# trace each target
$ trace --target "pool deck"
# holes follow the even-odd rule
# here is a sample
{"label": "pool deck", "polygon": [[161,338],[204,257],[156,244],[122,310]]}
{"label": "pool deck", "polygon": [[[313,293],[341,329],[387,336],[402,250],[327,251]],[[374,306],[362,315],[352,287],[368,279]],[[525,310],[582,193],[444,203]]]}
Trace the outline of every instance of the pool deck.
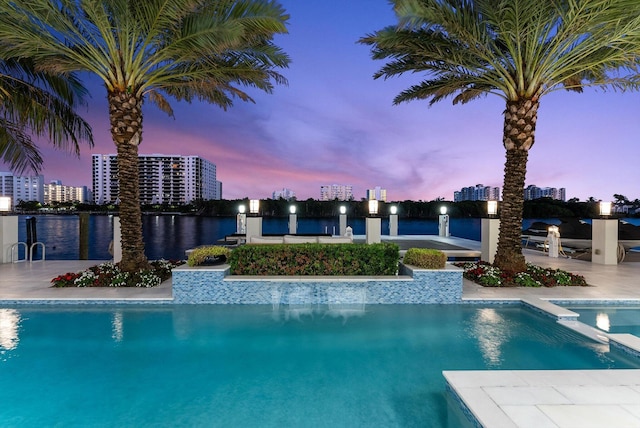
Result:
{"label": "pool deck", "polygon": [[[640,427],[640,370],[497,371],[444,371],[448,387],[479,426],[489,428],[513,427],[518,428],[631,427]],[[484,288],[465,279],[463,287],[463,301],[470,303],[519,301],[536,302],[543,307],[547,301],[558,302],[612,303],[619,302],[640,304],[640,262],[629,262],[608,266],[565,258],[550,258],[542,253],[531,250],[523,250],[527,261],[542,266],[562,269],[585,276],[590,287],[522,288]],[[68,272],[78,272],[100,261],[45,261],[29,263],[0,264],[0,303],[11,304],[27,301],[51,304],[125,303],[172,303],[171,280],[153,288],[52,288],[50,282],[53,277]],[[459,238],[431,236],[404,236],[395,238],[383,237],[383,240],[394,240],[402,246],[421,246],[420,241],[429,240],[445,248],[460,247],[466,249],[453,251],[479,251],[480,243]]]}

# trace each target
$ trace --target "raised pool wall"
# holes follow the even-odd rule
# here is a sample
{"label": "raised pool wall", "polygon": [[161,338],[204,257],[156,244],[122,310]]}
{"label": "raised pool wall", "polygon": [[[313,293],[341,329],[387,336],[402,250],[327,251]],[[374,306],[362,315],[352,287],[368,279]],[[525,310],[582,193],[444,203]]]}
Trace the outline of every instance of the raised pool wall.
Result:
{"label": "raised pool wall", "polygon": [[172,269],[172,280],[174,303],[179,304],[350,304],[358,303],[371,304],[446,304],[461,303],[463,284],[463,270],[448,263],[445,268],[440,270],[420,269],[400,263],[398,276],[325,276],[319,277],[297,276],[230,276],[228,264],[217,267],[189,267],[185,265]]}

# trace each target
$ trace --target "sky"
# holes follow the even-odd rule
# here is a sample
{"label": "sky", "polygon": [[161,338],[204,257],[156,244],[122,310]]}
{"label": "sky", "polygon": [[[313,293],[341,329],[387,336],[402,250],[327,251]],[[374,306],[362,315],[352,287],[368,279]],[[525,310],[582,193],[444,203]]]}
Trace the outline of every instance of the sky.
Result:
{"label": "sky", "polygon": [[[454,105],[448,98],[429,108],[427,101],[414,101],[393,106],[393,97],[421,79],[417,74],[385,80],[371,77],[385,62],[371,60],[370,47],[356,43],[359,38],[396,22],[388,0],[280,0],[290,15],[289,34],[276,37],[276,42],[291,58],[290,67],[280,71],[288,80],[288,86],[277,86],[272,94],[248,89],[256,104],[238,101],[226,112],[216,106],[198,102],[186,103],[172,102],[175,120],[147,102],[143,109],[143,140],[139,148],[139,154],[198,155],[217,165],[217,178],[223,183],[223,199],[270,198],[274,190],[293,189],[298,199],[319,198],[321,184],[352,184],[355,199],[365,198],[366,190],[378,186],[386,189],[389,201],[453,199],[453,191],[478,184],[502,187],[505,156],[502,139],[504,101],[493,94],[464,105]],[[566,188],[567,198],[612,200],[614,192],[632,199],[640,198],[638,171],[640,156],[640,93],[587,90],[582,94],[560,91],[542,97],[534,147],[530,150],[526,185]],[[49,148],[46,141],[39,143],[45,160],[42,172],[46,181],[61,180],[65,185],[91,187],[91,155],[116,153],[109,131],[106,89],[97,79],[88,77],[84,80],[91,93],[88,106],[78,111],[93,127],[95,147],[83,147],[80,158]],[[10,170],[1,164],[0,170]]]}

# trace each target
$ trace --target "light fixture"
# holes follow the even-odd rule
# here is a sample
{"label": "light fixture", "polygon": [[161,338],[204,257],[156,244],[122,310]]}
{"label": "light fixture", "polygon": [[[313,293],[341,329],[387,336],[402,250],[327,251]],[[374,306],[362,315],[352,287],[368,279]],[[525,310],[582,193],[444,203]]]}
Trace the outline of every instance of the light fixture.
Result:
{"label": "light fixture", "polygon": [[239,205],[238,210],[238,211],[240,214],[244,214],[246,212],[246,208],[245,205]]}
{"label": "light fixture", "polygon": [[447,211],[447,207],[445,206],[441,206],[440,209],[440,214],[442,215],[446,215]]}
{"label": "light fixture", "polygon": [[553,225],[548,228],[548,232],[552,234],[557,235],[559,234],[559,227],[555,225]]}
{"label": "light fixture", "polygon": [[601,201],[600,204],[600,215],[604,217],[607,217],[611,215],[612,206],[612,202],[608,201],[610,202]]}
{"label": "light fixture", "polygon": [[497,214],[498,206],[498,201],[494,200],[491,200],[487,201],[487,212],[490,218]]}
{"label": "light fixture", "polygon": [[9,197],[4,196],[0,197],[0,212],[6,212],[10,211],[11,207],[11,198]]}
{"label": "light fixture", "polygon": [[369,211],[370,215],[377,215],[378,213],[378,201],[376,200],[370,200],[368,204],[369,204]]}
{"label": "light fixture", "polygon": [[290,213],[291,214],[295,214],[296,212],[296,206],[294,205],[290,205],[289,209]]}
{"label": "light fixture", "polygon": [[341,207],[340,205],[339,211],[340,209],[340,214],[346,214],[346,206],[342,205]]}
{"label": "light fixture", "polygon": [[396,215],[397,213],[397,205],[396,207],[395,205],[390,207],[390,212],[392,215]]}
{"label": "light fixture", "polygon": [[259,200],[252,199],[251,201],[250,199],[250,213],[253,214],[258,214],[259,212]]}

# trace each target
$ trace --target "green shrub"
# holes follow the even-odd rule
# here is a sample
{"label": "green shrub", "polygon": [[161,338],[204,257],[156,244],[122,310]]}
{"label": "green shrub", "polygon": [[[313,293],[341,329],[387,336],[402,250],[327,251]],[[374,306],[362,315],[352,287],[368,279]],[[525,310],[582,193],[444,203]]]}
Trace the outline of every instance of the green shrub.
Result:
{"label": "green shrub", "polygon": [[244,245],[234,250],[229,259],[232,275],[331,275],[335,276],[362,275],[396,275],[399,257],[399,248],[396,244],[384,243],[366,245],[362,244],[310,244],[253,245]]}
{"label": "green shrub", "polygon": [[411,248],[406,251],[403,261],[406,264],[412,265],[420,268],[431,269],[442,269],[446,266],[447,257],[444,252],[434,249]]}
{"label": "green shrub", "polygon": [[194,249],[189,255],[187,262],[188,266],[197,266],[203,264],[209,258],[213,258],[223,256],[228,260],[231,254],[231,250],[225,247],[221,246],[202,246]]}

